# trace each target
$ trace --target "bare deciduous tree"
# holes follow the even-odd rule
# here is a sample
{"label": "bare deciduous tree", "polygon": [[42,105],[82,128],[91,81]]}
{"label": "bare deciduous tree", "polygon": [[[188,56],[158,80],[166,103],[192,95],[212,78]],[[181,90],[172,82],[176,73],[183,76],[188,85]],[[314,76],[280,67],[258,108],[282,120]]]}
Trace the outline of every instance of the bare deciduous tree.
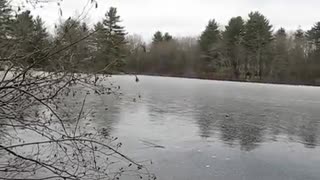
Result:
{"label": "bare deciduous tree", "polygon": [[[119,151],[122,144],[116,138],[108,136],[104,129],[89,128],[82,125],[82,121],[86,119],[89,113],[85,109],[86,100],[89,94],[102,95],[113,94],[117,88],[103,82],[110,75],[97,75],[101,70],[88,74],[74,73],[73,64],[56,62],[54,57],[92,36],[96,32],[92,32],[61,47],[45,47],[34,52],[17,56],[18,46],[14,46],[15,39],[7,36],[6,41],[0,41],[0,47],[7,47],[1,51],[1,65],[5,69],[0,72],[0,141],[0,179],[118,179],[124,176],[149,179],[155,178],[143,164],[138,163]],[[75,117],[72,113],[61,111],[66,105],[64,99],[77,96],[77,94],[82,94],[83,99],[77,99],[74,103],[79,111]],[[50,72],[35,68],[44,61],[61,64],[55,67]],[[19,63],[28,61],[32,54],[41,52],[42,56],[34,59],[31,64],[23,65]],[[114,61],[100,69],[104,71],[109,69]],[[68,58],[64,52],[64,59]]]}

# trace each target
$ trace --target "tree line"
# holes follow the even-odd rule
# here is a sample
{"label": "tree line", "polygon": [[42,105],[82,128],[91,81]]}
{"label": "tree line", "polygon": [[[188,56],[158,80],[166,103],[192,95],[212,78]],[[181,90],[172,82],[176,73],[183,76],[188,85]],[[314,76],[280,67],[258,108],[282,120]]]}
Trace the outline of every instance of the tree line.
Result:
{"label": "tree line", "polygon": [[320,73],[320,22],[316,23],[310,30],[304,31],[300,28],[294,32],[288,32],[283,28],[274,31],[273,27],[265,16],[258,12],[251,12],[248,16],[248,21],[239,16],[231,18],[227,26],[221,28],[214,19],[210,20],[199,38],[193,37],[174,38],[167,33],[156,32],[151,43],[147,46],[138,36],[131,36],[127,39],[130,45],[131,51],[127,59],[127,70],[133,72],[140,74],[168,75],[216,79],[239,80],[246,80],[283,83],[314,84],[319,83]]}
{"label": "tree line", "polygon": [[104,19],[95,24],[92,28],[85,22],[76,17],[63,20],[56,24],[54,29],[54,33],[49,33],[44,24],[44,21],[39,17],[33,17],[30,11],[26,11],[13,13],[9,7],[4,3],[0,6],[1,10],[0,14],[1,20],[1,32],[0,37],[2,41],[0,51],[1,62],[8,61],[15,64],[16,67],[26,67],[35,62],[39,57],[43,57],[48,53],[54,52],[66,46],[72,45],[72,47],[60,52],[55,53],[55,55],[37,64],[36,68],[49,71],[54,71],[58,69],[63,71],[80,72],[110,73],[105,69],[116,69],[124,64],[126,52],[126,33],[123,27],[118,24],[120,21],[120,16],[117,15],[117,8],[111,7],[106,13]]}
{"label": "tree line", "polygon": [[[117,73],[121,72],[139,74],[161,75],[204,78],[213,79],[242,80],[288,83],[317,84],[320,80],[320,29],[320,22],[316,23],[310,30],[304,31],[300,28],[294,32],[287,32],[283,27],[275,31],[267,18],[259,12],[251,12],[246,20],[239,16],[231,18],[225,27],[219,26],[215,19],[210,20],[204,30],[199,37],[174,37],[167,32],[155,32],[151,43],[146,43],[139,35],[128,35],[124,27],[120,25],[121,21],[116,8],[111,7],[106,13],[104,18],[92,27],[88,26],[86,22],[71,17],[56,24],[54,33],[49,33],[45,27],[43,20],[39,17],[33,17],[29,11],[19,12],[14,16],[9,8],[1,11],[1,40],[6,42],[0,51],[1,59],[19,59],[20,55],[30,53],[29,59],[22,62],[16,60],[12,61],[19,66],[26,66],[47,52],[37,50],[45,47],[58,48],[74,42],[83,37],[88,37],[66,51],[57,54],[39,64],[38,68],[52,71],[63,65],[66,71],[84,72]],[[19,51],[10,52],[6,50],[15,45]],[[106,72],[106,66],[112,66],[112,72]]]}

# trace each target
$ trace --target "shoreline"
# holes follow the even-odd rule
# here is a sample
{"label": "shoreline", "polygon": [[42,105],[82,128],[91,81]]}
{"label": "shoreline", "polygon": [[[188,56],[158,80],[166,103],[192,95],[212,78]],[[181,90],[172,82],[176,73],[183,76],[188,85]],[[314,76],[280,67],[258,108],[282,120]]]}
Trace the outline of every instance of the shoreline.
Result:
{"label": "shoreline", "polygon": [[163,77],[181,78],[186,79],[206,80],[219,81],[226,81],[233,82],[246,83],[263,84],[282,85],[301,86],[320,87],[320,84],[312,83],[290,82],[282,82],[263,80],[258,80],[252,79],[254,80],[236,79],[220,78],[216,78],[212,77],[212,78],[197,76],[183,76],[175,75],[161,74],[143,73],[139,74],[131,73],[127,73],[129,74],[123,73],[125,74],[111,74],[114,75],[129,75],[144,76]]}

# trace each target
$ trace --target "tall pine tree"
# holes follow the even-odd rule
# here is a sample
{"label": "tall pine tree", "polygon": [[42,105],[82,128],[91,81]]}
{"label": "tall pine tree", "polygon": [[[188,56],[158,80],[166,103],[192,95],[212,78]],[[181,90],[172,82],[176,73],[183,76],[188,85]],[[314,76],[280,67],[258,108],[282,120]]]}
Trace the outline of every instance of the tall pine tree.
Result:
{"label": "tall pine tree", "polygon": [[123,26],[120,26],[119,23],[121,22],[120,17],[117,13],[117,8],[111,7],[107,12],[103,21],[96,24],[95,29],[97,32],[95,36],[95,43],[97,47],[96,51],[97,50],[95,58],[96,62],[100,69],[104,69],[105,67],[109,67],[110,64],[117,67],[123,66],[124,62],[124,58],[126,53],[126,44],[125,37],[126,33]]}
{"label": "tall pine tree", "polygon": [[[90,45],[88,38],[87,38],[77,43],[63,52],[59,54],[58,58],[62,60],[60,63],[63,63],[65,67],[69,68],[68,71],[83,71],[81,72],[87,71],[90,66],[87,65],[91,63],[90,53],[89,49]],[[56,32],[55,43],[58,48],[62,48],[71,44],[78,41],[89,34],[89,30],[87,25],[75,19],[70,18],[58,25]]]}
{"label": "tall pine tree", "polygon": [[289,70],[289,50],[288,43],[287,34],[284,28],[280,28],[276,33],[274,38],[273,45],[273,57],[271,66],[270,70],[270,74],[273,79],[283,81],[289,77],[287,77]]}
{"label": "tall pine tree", "polygon": [[199,43],[202,50],[206,52],[210,50],[214,44],[218,42],[219,41],[221,37],[220,36],[220,32],[218,28],[219,28],[217,22],[213,19],[212,21],[211,19],[206,27],[206,28],[202,33],[200,37]]}
{"label": "tall pine tree", "polygon": [[247,58],[246,69],[248,69],[248,65],[251,65],[251,72],[253,68],[253,70],[256,75],[261,79],[262,79],[264,67],[266,62],[265,62],[268,58],[266,55],[268,45],[269,45],[272,40],[272,25],[270,25],[269,21],[265,16],[258,12],[251,12],[249,15],[249,19],[246,24],[245,26],[245,30],[244,41],[246,48],[249,53]]}
{"label": "tall pine tree", "polygon": [[320,81],[320,60],[319,62],[320,56],[320,22],[317,22],[310,30],[306,32],[306,35],[308,42],[311,46],[311,47],[308,54],[308,61],[310,69],[309,72],[311,79],[313,79],[316,81]]}
{"label": "tall pine tree", "polygon": [[312,28],[311,30],[307,31],[306,35],[308,39],[311,43],[313,46],[314,50],[319,51],[320,51],[320,22],[317,22]]}
{"label": "tall pine tree", "polygon": [[220,61],[219,54],[220,45],[219,43],[221,39],[221,34],[218,25],[218,23],[213,19],[208,22],[208,24],[205,29],[202,33],[199,40],[199,45],[202,52],[202,56],[200,64],[200,66],[203,70],[205,74],[210,73],[217,70],[217,66],[220,66]]}
{"label": "tall pine tree", "polygon": [[166,32],[163,37],[163,40],[166,41],[170,41],[174,38],[167,32]]}
{"label": "tall pine tree", "polygon": [[152,40],[152,44],[154,45],[158,44],[162,42],[168,42],[174,39],[173,38],[168,32],[165,32],[164,35],[161,31],[157,31],[153,36]]}
{"label": "tall pine tree", "polygon": [[5,39],[6,33],[12,28],[10,28],[11,14],[11,10],[8,6],[8,2],[5,0],[0,0],[0,37],[1,39]]}
{"label": "tall pine tree", "polygon": [[163,41],[164,38],[162,32],[160,31],[158,31],[153,35],[152,42],[154,45]]}
{"label": "tall pine tree", "polygon": [[226,27],[225,31],[223,33],[223,40],[225,44],[226,56],[228,60],[229,60],[232,67],[233,73],[235,78],[238,79],[240,75],[240,67],[243,61],[244,57],[243,41],[244,29],[244,22],[242,18],[240,17],[236,17],[231,19]]}
{"label": "tall pine tree", "polygon": [[[19,14],[18,14],[13,24],[13,37],[15,44],[16,44],[14,48],[15,54],[18,57],[24,56],[28,54],[33,53],[37,51],[35,42],[34,41],[34,21],[30,11],[25,11]],[[33,63],[35,60],[35,56],[27,56],[29,57],[24,60],[24,62],[15,62],[21,65],[27,65]]]}
{"label": "tall pine tree", "polygon": [[9,57],[10,52],[7,51],[9,51],[9,47],[11,47],[11,44],[9,40],[12,32],[12,28],[11,23],[12,21],[11,10],[8,6],[8,4],[7,0],[0,0],[0,58],[1,58],[5,59],[8,55]]}
{"label": "tall pine tree", "polygon": [[295,79],[301,82],[307,80],[306,71],[307,73],[306,67],[307,69],[306,54],[306,49],[307,45],[305,36],[305,32],[301,29],[300,28],[294,33],[293,38],[293,47],[289,52],[289,58],[291,62],[290,72],[290,76],[291,76]]}

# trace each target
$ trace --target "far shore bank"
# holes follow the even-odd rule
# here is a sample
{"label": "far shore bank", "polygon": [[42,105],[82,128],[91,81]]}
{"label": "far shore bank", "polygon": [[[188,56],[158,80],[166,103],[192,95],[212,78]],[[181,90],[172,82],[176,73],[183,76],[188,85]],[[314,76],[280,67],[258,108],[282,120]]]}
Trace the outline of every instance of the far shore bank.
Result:
{"label": "far shore bank", "polygon": [[[289,82],[277,81],[266,80],[252,79],[246,80],[248,79],[238,79],[217,77],[213,77],[195,76],[179,75],[165,74],[147,73],[128,73],[128,75],[135,75],[140,76],[138,75],[149,76],[170,77],[179,78],[195,79],[204,80],[225,81],[236,82],[257,83],[264,84],[285,85],[304,86],[314,86],[319,87],[320,85],[320,83],[305,82],[293,81]],[[119,74],[113,74],[116,75],[121,75]]]}

